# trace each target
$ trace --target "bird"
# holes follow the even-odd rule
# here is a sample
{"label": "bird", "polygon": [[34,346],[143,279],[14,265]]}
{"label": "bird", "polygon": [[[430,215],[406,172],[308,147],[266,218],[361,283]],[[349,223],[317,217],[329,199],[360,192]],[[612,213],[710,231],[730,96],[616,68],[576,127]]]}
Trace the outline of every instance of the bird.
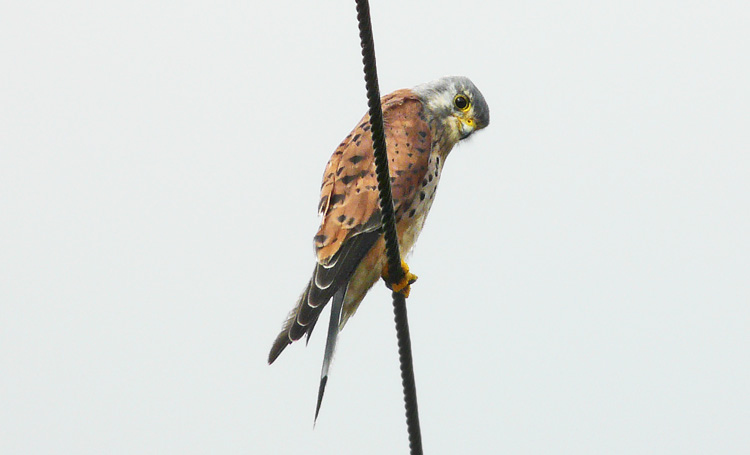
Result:
{"label": "bird", "polygon": [[[316,260],[312,276],[285,321],[269,353],[268,363],[272,364],[287,346],[307,335],[308,341],[324,307],[333,300],[315,415],[317,419],[338,334],[357,309],[370,288],[382,277],[389,283],[369,113],[365,115],[357,125],[336,148],[325,168],[318,207],[321,223],[313,241]],[[469,78],[461,76],[447,76],[407,89],[400,89],[381,98],[383,118],[397,235],[405,275],[401,282],[389,286],[395,292],[401,292],[408,297],[410,286],[416,279],[404,260],[416,242],[432,205],[445,160],[456,144],[489,125],[489,108],[483,95]]]}

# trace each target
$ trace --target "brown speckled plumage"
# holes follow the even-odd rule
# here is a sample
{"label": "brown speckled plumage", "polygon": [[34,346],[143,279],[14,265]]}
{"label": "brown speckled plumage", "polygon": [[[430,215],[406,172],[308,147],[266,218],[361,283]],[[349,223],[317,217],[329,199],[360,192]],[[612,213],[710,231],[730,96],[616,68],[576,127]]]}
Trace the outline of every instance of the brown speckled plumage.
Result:
{"label": "brown speckled plumage", "polygon": [[[371,135],[369,131],[369,115],[366,115],[345,141],[341,143],[327,164],[322,185],[319,212],[323,219],[314,242],[318,262],[325,265],[346,240],[367,228],[367,223],[375,213],[379,213],[379,203]],[[426,173],[431,141],[429,126],[422,118],[423,105],[410,90],[399,90],[383,98],[382,103],[393,195],[398,220],[411,205],[418,184]]]}
{"label": "brown speckled plumage", "polygon": [[[380,277],[385,261],[378,195],[369,119],[367,114],[335,150],[325,169],[318,209],[322,219],[320,227],[313,240],[317,260],[311,280],[287,319],[269,354],[269,363],[273,362],[287,345],[305,335],[310,335],[323,307],[338,292],[342,293],[343,307],[339,330],[355,311],[369,289]],[[406,255],[415,243],[429,211],[446,157],[456,143],[489,123],[489,111],[482,95],[467,78],[448,77],[410,89],[399,90],[381,98],[398,236],[402,254]],[[471,100],[471,109],[461,111],[453,103],[459,94]]]}

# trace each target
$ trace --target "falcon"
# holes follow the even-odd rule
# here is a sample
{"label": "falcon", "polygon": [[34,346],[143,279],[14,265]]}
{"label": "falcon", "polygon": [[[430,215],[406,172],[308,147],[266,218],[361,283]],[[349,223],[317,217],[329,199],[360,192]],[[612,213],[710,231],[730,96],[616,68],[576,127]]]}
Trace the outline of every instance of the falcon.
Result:
{"label": "falcon", "polygon": [[[314,240],[316,263],[310,280],[285,322],[269,353],[268,362],[273,363],[287,346],[305,335],[309,338],[323,309],[329,301],[333,300],[316,413],[317,418],[338,333],[356,311],[368,291],[382,276],[388,284],[384,241],[369,114],[365,116],[339,145],[328,162],[324,174],[318,208],[322,221]],[[489,124],[489,108],[482,94],[467,77],[449,76],[408,89],[398,90],[381,98],[397,234],[402,258],[411,252],[431,207],[446,158],[455,145]],[[393,290],[408,296],[409,286],[416,278],[401,259],[406,275],[402,282],[391,285]]]}

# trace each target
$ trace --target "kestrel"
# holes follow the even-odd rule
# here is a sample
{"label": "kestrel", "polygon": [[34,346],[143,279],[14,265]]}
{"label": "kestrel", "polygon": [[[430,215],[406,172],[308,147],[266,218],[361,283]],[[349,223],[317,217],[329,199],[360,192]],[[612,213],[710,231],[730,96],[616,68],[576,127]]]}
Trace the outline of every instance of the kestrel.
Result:
{"label": "kestrel", "polygon": [[[306,335],[310,336],[323,308],[333,298],[332,313],[318,399],[318,412],[337,335],[357,309],[367,292],[385,272],[386,260],[369,115],[365,116],[335,150],[325,169],[318,209],[322,222],[313,243],[317,259],[311,279],[284,324],[270,351],[268,362],[273,363],[286,346]],[[483,95],[467,77],[452,76],[394,92],[381,99],[398,239],[402,257],[406,256],[415,244],[432,204],[445,160],[456,143],[489,124],[489,109]],[[407,280],[393,290],[408,292],[408,284],[417,278],[407,273]]]}

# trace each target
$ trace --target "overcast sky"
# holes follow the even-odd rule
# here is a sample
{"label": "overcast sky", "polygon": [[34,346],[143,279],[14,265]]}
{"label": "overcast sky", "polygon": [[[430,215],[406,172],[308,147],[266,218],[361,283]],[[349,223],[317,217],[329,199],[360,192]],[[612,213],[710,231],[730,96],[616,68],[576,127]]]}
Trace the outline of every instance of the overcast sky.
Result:
{"label": "overcast sky", "polygon": [[[294,344],[269,368],[266,352],[313,269],[319,185],[327,158],[367,109],[353,1],[286,2],[132,1],[86,2],[15,1],[0,7],[0,438],[2,454],[216,454],[393,454],[408,452],[390,297],[380,282],[342,333],[317,428],[312,423],[326,331],[319,327],[308,346]],[[750,454],[750,8],[746,1],[516,1],[374,1],[372,11],[382,94],[450,74],[469,76],[484,94],[492,113],[491,126],[454,149],[444,170],[435,205],[409,265],[420,278],[408,302],[425,453],[578,454]]]}

